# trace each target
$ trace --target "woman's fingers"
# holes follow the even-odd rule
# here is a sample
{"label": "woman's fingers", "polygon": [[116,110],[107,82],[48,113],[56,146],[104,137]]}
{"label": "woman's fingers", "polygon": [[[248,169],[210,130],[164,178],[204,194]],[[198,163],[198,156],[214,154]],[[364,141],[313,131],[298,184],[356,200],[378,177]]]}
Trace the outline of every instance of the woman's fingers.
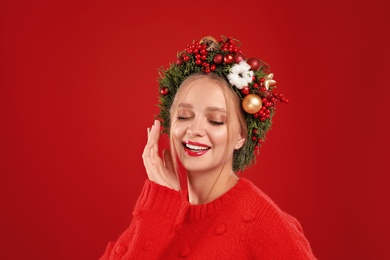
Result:
{"label": "woman's fingers", "polygon": [[174,172],[174,167],[171,154],[169,150],[168,149],[164,149],[162,155],[163,153],[163,160],[166,167],[169,172],[174,173],[175,171]]}
{"label": "woman's fingers", "polygon": [[158,149],[158,141],[160,137],[160,122],[157,120],[155,120],[153,126],[147,129],[148,139],[142,156],[145,168],[149,179],[159,184],[178,190],[180,189],[176,175],[174,169],[171,155],[169,150],[164,150],[162,154],[163,159],[159,156]]}
{"label": "woman's fingers", "polygon": [[158,156],[158,142],[160,135],[160,122],[157,120],[155,120],[150,134],[151,138],[151,142],[152,146],[151,147],[151,151],[153,154],[153,156]]}
{"label": "woman's fingers", "polygon": [[161,169],[163,165],[163,163],[158,153],[158,140],[160,135],[159,130],[160,132],[160,122],[157,120],[155,120],[154,125],[150,128],[147,129],[148,138],[147,143],[144,149],[142,157],[147,171],[148,175],[154,175],[159,173],[157,172],[161,171]]}
{"label": "woman's fingers", "polygon": [[149,126],[147,129],[147,142],[148,144],[150,137],[150,133],[151,129]]}

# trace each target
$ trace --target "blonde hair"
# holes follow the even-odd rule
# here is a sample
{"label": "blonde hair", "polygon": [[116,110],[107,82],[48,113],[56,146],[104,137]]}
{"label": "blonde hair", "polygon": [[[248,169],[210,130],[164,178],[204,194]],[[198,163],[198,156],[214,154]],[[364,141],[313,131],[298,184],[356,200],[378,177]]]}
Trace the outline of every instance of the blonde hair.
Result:
{"label": "blonde hair", "polygon": [[[231,133],[234,126],[234,124],[232,124],[232,120],[238,120],[239,132],[241,135],[241,137],[247,139],[247,123],[245,118],[244,113],[241,107],[241,102],[239,97],[231,88],[227,82],[224,78],[214,73],[193,73],[184,80],[182,82],[180,85],[172,103],[169,113],[170,115],[170,127],[169,132],[171,137],[171,132],[170,130],[175,122],[174,118],[180,101],[184,99],[188,92],[190,83],[200,79],[205,79],[211,82],[220,87],[223,93],[225,99],[227,111],[227,142],[229,142]],[[174,167],[176,174],[180,177],[178,170],[177,158],[176,145],[173,138],[170,138],[171,153]],[[238,169],[235,164],[237,156],[240,156],[241,148],[234,151],[233,156],[233,163],[232,168],[235,173]],[[228,146],[226,146],[225,155],[225,161],[228,154]]]}

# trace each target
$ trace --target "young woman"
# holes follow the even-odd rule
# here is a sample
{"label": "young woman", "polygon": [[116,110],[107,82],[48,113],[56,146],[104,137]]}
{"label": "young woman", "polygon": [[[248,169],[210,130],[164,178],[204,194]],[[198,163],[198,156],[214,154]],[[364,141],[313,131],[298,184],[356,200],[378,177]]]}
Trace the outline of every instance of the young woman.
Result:
{"label": "young woman", "polygon": [[[272,93],[272,87],[275,83],[267,65],[258,59],[246,59],[231,38],[222,38],[218,43],[213,37],[206,37],[199,43],[190,45],[179,55],[177,63],[161,73],[160,83],[161,93],[159,118],[148,131],[148,140],[143,153],[143,160],[148,178],[145,183],[135,208],[130,226],[119,238],[116,242],[110,242],[101,259],[177,259],[181,258],[196,259],[316,259],[298,221],[280,209],[271,199],[244,177],[240,177],[236,174],[255,163],[255,154],[270,126],[276,100],[287,101],[282,95]],[[160,124],[164,126],[163,131],[170,134],[170,151],[164,150],[162,159],[158,152],[158,142],[160,135]],[[180,172],[181,168],[186,170],[184,174]]]}

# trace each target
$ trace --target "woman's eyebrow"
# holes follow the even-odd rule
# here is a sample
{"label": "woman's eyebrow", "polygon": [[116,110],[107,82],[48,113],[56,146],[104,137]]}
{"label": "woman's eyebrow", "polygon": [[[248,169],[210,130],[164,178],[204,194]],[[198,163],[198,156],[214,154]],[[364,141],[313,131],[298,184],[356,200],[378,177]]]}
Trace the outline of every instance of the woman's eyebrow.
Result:
{"label": "woman's eyebrow", "polygon": [[193,108],[193,106],[191,104],[187,103],[181,103],[177,106],[180,108],[182,107],[185,108]]}
{"label": "woman's eyebrow", "polygon": [[[208,107],[206,107],[206,111],[210,112],[214,112],[215,111],[220,112],[227,113],[226,109],[222,108],[223,107],[210,106]],[[178,104],[178,107],[181,108],[186,108],[193,109],[193,106],[191,104],[187,103],[183,103],[185,102]]]}
{"label": "woman's eyebrow", "polygon": [[212,106],[213,107],[208,107],[207,106],[206,111],[210,111],[212,112],[216,111],[220,112],[227,113],[226,109],[220,107],[216,107]]}

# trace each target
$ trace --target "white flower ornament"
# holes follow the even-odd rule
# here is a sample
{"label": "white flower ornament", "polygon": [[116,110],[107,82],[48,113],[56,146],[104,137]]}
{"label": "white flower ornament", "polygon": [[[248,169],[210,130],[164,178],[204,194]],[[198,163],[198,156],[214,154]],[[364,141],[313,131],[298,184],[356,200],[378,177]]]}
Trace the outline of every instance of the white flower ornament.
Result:
{"label": "white flower ornament", "polygon": [[239,89],[243,89],[244,87],[248,86],[248,84],[252,82],[253,72],[251,69],[250,65],[248,65],[245,61],[241,61],[241,62],[231,67],[229,71],[230,73],[226,76],[229,81],[229,83]]}

